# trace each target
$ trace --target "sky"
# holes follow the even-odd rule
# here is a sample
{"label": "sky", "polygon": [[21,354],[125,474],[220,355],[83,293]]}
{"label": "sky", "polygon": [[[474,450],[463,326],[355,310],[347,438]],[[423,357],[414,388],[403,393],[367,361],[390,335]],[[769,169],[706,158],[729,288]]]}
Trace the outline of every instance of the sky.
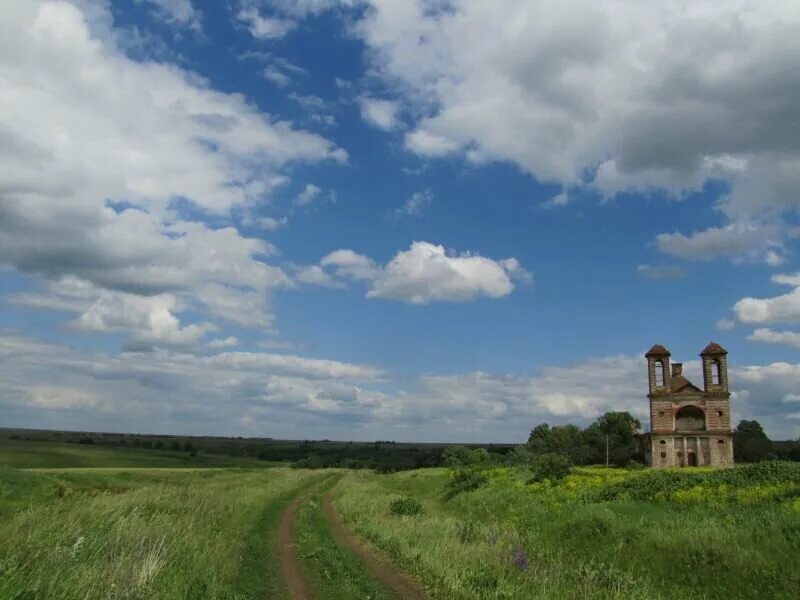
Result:
{"label": "sky", "polygon": [[645,351],[655,343],[665,345],[699,384],[698,354],[711,339],[728,349],[734,420],[756,418],[776,440],[800,437],[800,227],[800,4],[793,0],[636,1],[439,0],[0,0],[0,426],[102,431],[315,439],[522,443],[538,422],[587,424],[607,410],[628,410],[648,425]]}

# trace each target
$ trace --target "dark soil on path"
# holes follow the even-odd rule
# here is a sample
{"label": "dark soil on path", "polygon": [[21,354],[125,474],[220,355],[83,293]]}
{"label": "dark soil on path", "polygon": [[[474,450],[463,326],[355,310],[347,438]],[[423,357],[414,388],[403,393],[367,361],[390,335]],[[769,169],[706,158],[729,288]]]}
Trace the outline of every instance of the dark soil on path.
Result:
{"label": "dark soil on path", "polygon": [[324,496],[323,507],[324,513],[330,525],[333,537],[343,546],[358,557],[372,576],[388,591],[396,598],[406,600],[426,600],[427,596],[423,587],[409,576],[397,570],[383,553],[364,544],[354,535],[347,530],[334,508],[329,493]]}
{"label": "dark soil on path", "polygon": [[299,504],[314,492],[317,486],[315,485],[298,495],[286,508],[282,514],[278,527],[277,535],[278,555],[281,573],[288,593],[291,600],[310,600],[314,597],[306,581],[302,575],[297,556],[292,523],[294,514]]}

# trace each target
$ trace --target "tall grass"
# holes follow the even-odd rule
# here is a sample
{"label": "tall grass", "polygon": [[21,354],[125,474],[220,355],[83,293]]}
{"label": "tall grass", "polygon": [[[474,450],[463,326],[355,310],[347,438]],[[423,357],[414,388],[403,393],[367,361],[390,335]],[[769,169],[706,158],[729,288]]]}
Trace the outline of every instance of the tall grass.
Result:
{"label": "tall grass", "polygon": [[284,469],[252,471],[141,471],[125,473],[27,473],[8,469],[0,471],[0,599],[84,599],[97,598],[164,599],[265,597],[270,589],[278,593],[273,563],[266,559],[255,572],[247,568],[249,555],[266,556],[271,534],[268,528],[274,519],[263,520],[264,515],[276,514],[294,491],[319,477],[317,473]]}
{"label": "tall grass", "polygon": [[[704,479],[683,481],[672,490],[679,495],[656,499],[655,495],[634,499],[623,491],[663,484],[649,472],[608,469],[581,469],[557,484],[547,482],[528,484],[529,476],[510,469],[487,470],[487,485],[444,500],[453,473],[440,469],[402,473],[388,476],[350,472],[337,487],[335,504],[350,527],[394,556],[396,561],[425,581],[438,598],[794,598],[800,588],[800,508],[790,493],[792,476],[782,472],[783,467],[761,467],[774,472],[714,472]],[[681,498],[680,494],[705,483],[709,487],[728,486],[728,501],[718,504]],[[413,496],[423,503],[424,511],[411,519],[390,514],[389,502],[401,496]],[[783,486],[783,492],[758,494],[752,490]],[[751,490],[737,500],[733,490]],[[654,475],[672,481],[671,474]]]}

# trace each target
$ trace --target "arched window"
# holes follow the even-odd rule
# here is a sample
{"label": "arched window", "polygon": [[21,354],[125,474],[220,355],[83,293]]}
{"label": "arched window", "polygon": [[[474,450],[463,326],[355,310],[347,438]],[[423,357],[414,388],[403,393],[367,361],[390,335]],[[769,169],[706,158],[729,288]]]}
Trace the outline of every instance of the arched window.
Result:
{"label": "arched window", "polygon": [[663,387],[665,384],[665,379],[666,375],[664,362],[660,360],[655,361],[655,387]]}
{"label": "arched window", "polygon": [[713,360],[711,363],[711,381],[712,385],[721,385],[721,366],[719,360]]}
{"label": "arched window", "polygon": [[702,409],[692,405],[687,405],[679,409],[675,416],[675,429],[685,431],[701,431],[706,429],[705,419],[705,415]]}

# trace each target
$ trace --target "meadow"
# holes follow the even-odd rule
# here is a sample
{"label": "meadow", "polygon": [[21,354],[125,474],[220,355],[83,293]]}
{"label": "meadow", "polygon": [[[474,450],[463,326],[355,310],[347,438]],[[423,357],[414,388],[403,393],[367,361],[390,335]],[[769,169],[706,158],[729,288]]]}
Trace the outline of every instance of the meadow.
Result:
{"label": "meadow", "polygon": [[280,598],[282,590],[270,534],[287,500],[322,476],[317,472],[286,469],[249,471],[231,470],[141,469],[122,471],[67,470],[43,473],[0,468],[0,599],[123,598],[135,599]]}
{"label": "meadow", "polygon": [[321,599],[392,598],[389,588],[341,543],[323,509],[328,496],[347,528],[424,586],[430,599],[549,598],[795,598],[800,587],[800,464],[776,461],[725,469],[660,470],[578,467],[561,480],[535,478],[530,468],[489,463],[463,468],[429,468],[382,474],[371,470],[287,468],[248,458],[60,443],[5,440],[0,446],[0,495],[0,598],[7,599],[279,599],[288,597],[279,555],[278,528],[294,503],[292,550],[309,588]]}
{"label": "meadow", "polygon": [[[458,472],[450,469],[428,469],[382,476],[361,472],[349,472],[334,489],[335,505],[349,527],[392,556],[395,561],[427,585],[434,598],[796,598],[800,585],[800,464],[775,462],[723,470],[659,471],[581,467],[559,482],[531,482],[528,471],[507,467],[483,469],[478,474],[484,483],[472,491],[464,491],[447,500],[445,494]],[[395,515],[389,509],[393,500],[412,497],[422,505],[418,515]]]}

